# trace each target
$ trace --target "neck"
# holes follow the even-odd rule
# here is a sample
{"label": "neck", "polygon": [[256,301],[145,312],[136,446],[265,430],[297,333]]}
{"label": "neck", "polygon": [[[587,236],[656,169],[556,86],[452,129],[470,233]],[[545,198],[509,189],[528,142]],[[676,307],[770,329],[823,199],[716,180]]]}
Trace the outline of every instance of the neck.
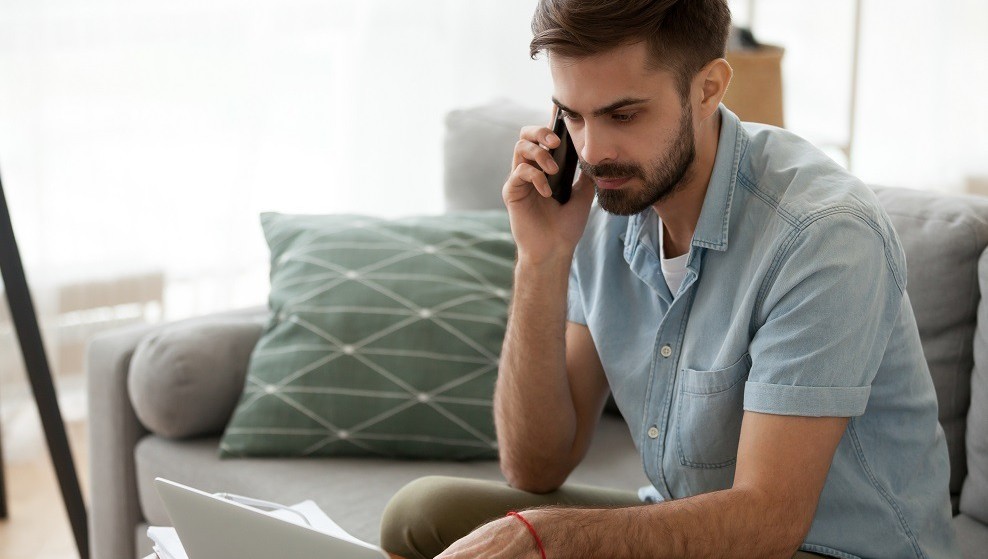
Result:
{"label": "neck", "polygon": [[672,196],[652,206],[664,225],[664,250],[666,258],[672,258],[686,253],[689,249],[700,214],[712,172],[718,146],[721,126],[721,115],[719,109],[699,124],[697,136],[696,158],[684,178],[684,182]]}

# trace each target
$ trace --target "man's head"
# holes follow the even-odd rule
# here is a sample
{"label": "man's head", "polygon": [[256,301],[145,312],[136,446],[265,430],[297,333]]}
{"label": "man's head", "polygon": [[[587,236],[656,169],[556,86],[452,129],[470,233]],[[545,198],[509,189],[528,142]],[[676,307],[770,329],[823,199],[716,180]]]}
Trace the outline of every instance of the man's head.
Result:
{"label": "man's head", "polygon": [[[547,51],[555,87],[554,101],[564,110],[569,128],[580,155],[581,168],[597,182],[598,201],[604,210],[625,215],[639,212],[671,195],[690,178],[696,157],[697,125],[714,114],[731,75],[723,56],[730,26],[730,13],[725,0],[540,0],[532,24],[531,56]],[[603,180],[631,178],[626,184]]]}

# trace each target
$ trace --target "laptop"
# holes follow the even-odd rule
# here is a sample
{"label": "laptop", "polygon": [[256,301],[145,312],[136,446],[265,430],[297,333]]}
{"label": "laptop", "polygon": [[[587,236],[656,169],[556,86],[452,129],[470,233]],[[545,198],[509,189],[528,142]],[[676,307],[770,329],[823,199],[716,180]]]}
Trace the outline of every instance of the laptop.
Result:
{"label": "laptop", "polygon": [[155,487],[171,519],[189,559],[269,559],[273,557],[289,557],[295,559],[388,559],[388,555],[380,548],[355,540],[348,540],[308,526],[292,523],[257,509],[159,477],[155,479]]}

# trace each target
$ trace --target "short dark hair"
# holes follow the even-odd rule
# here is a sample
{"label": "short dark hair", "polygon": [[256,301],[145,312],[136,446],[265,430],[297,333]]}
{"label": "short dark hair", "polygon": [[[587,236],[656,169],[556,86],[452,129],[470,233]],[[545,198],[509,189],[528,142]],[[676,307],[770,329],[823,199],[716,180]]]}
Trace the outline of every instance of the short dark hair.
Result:
{"label": "short dark hair", "polygon": [[533,39],[530,45],[530,53],[533,59],[543,50],[566,57],[579,57],[598,54],[622,45],[645,41],[649,51],[649,69],[665,69],[675,75],[680,96],[685,101],[693,75],[711,60],[724,57],[731,24],[731,14],[726,0],[539,0],[532,22]]}

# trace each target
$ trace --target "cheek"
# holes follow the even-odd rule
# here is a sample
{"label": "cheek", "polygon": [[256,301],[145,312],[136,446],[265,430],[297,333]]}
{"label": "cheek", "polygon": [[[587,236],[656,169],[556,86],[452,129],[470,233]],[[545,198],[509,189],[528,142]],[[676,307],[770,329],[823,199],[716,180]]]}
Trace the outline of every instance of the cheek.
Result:
{"label": "cheek", "polygon": [[689,127],[683,127],[680,122],[664,122],[659,126],[653,128],[648,139],[643,142],[648,146],[650,151],[649,160],[653,161],[658,158],[663,158],[672,152],[678,149],[685,139],[684,134],[690,134]]}
{"label": "cheek", "polygon": [[682,128],[681,123],[679,119],[664,119],[659,125],[654,128],[653,136],[657,145],[670,146],[679,139]]}
{"label": "cheek", "polygon": [[634,150],[630,155],[638,162],[645,165],[649,165],[669,152],[673,145],[675,138],[674,130],[670,130],[654,127],[644,133],[628,148]]}

